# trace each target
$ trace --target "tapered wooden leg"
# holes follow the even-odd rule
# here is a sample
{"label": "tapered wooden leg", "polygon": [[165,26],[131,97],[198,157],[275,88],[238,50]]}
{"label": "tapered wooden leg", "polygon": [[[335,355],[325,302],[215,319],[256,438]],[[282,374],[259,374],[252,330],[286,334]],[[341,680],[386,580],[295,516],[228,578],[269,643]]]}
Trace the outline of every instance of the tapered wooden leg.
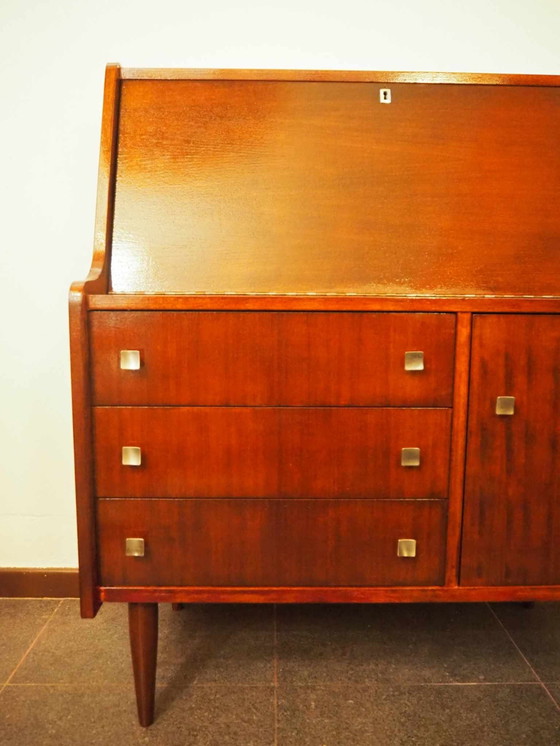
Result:
{"label": "tapered wooden leg", "polygon": [[148,726],[153,722],[155,693],[158,633],[158,603],[129,603],[129,627],[132,661],[134,676],[139,721],[142,726]]}
{"label": "tapered wooden leg", "polygon": [[184,609],[185,605],[184,603],[172,603],[172,609],[175,611],[179,611],[183,609]]}

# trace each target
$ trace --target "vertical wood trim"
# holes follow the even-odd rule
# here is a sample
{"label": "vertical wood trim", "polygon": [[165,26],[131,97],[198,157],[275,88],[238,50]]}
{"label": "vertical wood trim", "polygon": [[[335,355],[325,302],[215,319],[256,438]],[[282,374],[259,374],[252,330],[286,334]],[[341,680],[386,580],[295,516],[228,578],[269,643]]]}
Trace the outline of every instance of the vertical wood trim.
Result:
{"label": "vertical wood trim", "polygon": [[70,337],[72,394],[75,470],[75,483],[77,515],[79,568],[81,612],[83,617],[91,618],[95,615],[100,605],[97,574],[95,525],[95,502],[93,460],[93,440],[89,370],[89,351],[87,321],[87,308],[82,294],[71,289],[70,300]]}
{"label": "vertical wood trim", "polygon": [[93,258],[89,274],[85,282],[74,283],[70,288],[69,308],[71,368],[75,465],[75,481],[77,510],[81,612],[83,617],[94,617],[101,603],[98,589],[96,552],[93,456],[93,440],[91,406],[91,386],[89,372],[89,341],[87,311],[87,296],[90,292],[105,293],[108,287],[110,240],[112,221],[120,81],[120,66],[110,65],[106,68],[103,111]]}
{"label": "vertical wood trim", "polygon": [[[120,98],[121,69],[119,65],[112,64],[107,66],[105,78],[100,150],[94,238],[94,250],[92,264],[92,270],[99,267],[99,276],[96,283],[96,287],[90,290],[97,292],[107,292],[110,283],[109,270],[112,235],[115,186]],[[87,277],[89,281],[94,278]]]}
{"label": "vertical wood trim", "polygon": [[455,366],[451,446],[449,497],[445,586],[457,588],[463,508],[467,429],[469,380],[470,374],[472,313],[457,313],[455,360]]}

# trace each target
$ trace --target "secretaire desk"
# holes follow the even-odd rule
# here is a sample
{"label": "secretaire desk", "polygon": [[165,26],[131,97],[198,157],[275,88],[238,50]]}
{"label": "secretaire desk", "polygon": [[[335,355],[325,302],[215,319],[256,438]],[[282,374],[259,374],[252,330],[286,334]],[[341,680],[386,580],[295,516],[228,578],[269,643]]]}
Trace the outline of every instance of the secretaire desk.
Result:
{"label": "secretaire desk", "polygon": [[140,721],[147,726],[153,718],[158,602],[366,602],[560,600],[560,77],[412,73],[121,69],[111,64],[106,73],[94,256],[89,278],[72,286],[70,303],[76,470],[82,615],[92,618],[102,602],[127,602]]}

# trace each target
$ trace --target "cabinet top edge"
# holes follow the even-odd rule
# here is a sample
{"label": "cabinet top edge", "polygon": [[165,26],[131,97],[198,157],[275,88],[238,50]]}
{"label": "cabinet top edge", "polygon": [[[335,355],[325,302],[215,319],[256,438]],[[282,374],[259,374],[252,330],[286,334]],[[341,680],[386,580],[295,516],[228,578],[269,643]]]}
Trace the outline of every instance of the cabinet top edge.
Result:
{"label": "cabinet top edge", "polygon": [[308,310],[325,311],[329,310],[374,311],[420,311],[490,313],[560,313],[560,297],[489,297],[479,296],[463,297],[395,296],[333,295],[281,295],[263,294],[231,295],[209,294],[109,294],[88,294],[87,305],[88,310],[292,310]]}
{"label": "cabinet top edge", "polygon": [[121,80],[200,80],[290,82],[346,82],[460,84],[466,85],[547,86],[560,86],[560,75],[538,74],[484,73],[452,72],[332,70],[242,69],[181,68],[120,68]]}

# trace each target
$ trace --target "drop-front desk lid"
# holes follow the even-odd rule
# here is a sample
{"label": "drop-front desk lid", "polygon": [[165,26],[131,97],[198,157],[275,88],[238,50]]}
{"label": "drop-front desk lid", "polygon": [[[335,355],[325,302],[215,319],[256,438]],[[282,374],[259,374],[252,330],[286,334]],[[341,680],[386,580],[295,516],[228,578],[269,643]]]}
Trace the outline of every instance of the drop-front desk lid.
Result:
{"label": "drop-front desk lid", "polygon": [[117,145],[113,171],[114,199],[110,285],[112,293],[414,294],[558,296],[560,272],[560,77],[413,74],[123,70],[119,84]]}

